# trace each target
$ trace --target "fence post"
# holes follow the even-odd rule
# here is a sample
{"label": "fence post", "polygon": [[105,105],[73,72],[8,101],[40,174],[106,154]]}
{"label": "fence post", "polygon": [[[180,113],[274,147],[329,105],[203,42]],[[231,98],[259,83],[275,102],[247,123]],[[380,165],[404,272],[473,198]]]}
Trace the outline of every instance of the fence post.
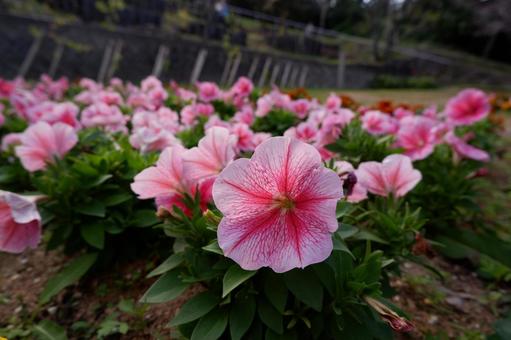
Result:
{"label": "fence post", "polygon": [[109,65],[108,69],[107,67],[106,77],[105,81],[109,81],[113,76],[122,58],[122,54],[123,42],[122,40],[117,40],[112,50],[113,51],[111,57]]}
{"label": "fence post", "polygon": [[278,75],[279,74],[281,65],[279,64],[275,64],[273,68],[270,80],[270,86],[271,86],[275,85]]}
{"label": "fence post", "polygon": [[267,57],[265,61],[261,75],[258,82],[258,87],[263,87],[270,68],[272,62],[272,58],[271,57]]}
{"label": "fence post", "polygon": [[230,72],[229,77],[227,81],[227,86],[231,86],[234,83],[236,75],[238,71],[242,58],[242,54],[240,53],[238,53],[235,59]]}
{"label": "fence post", "polygon": [[98,83],[103,83],[106,76],[107,71],[110,61],[113,50],[113,41],[109,40],[106,45],[100,67],[97,78]]}
{"label": "fence post", "polygon": [[252,61],[247,77],[252,80],[255,75],[259,62],[259,56],[255,56]]}
{"label": "fence post", "polygon": [[285,88],[288,86],[288,82],[290,73],[292,67],[292,63],[289,61],[287,62],[286,62],[285,66],[281,80],[280,86],[283,88]]}
{"label": "fence post", "polygon": [[152,75],[153,75],[158,78],[159,78],[163,69],[164,62],[166,58],[167,58],[169,53],[169,49],[168,47],[161,44],[160,44],[155,61],[155,63],[153,67]]}
{"label": "fence post", "polygon": [[190,84],[192,85],[196,83],[199,78],[203,68],[208,52],[206,49],[201,49],[198,54],[195,63],[190,79]]}
{"label": "fence post", "polygon": [[301,87],[305,87],[307,75],[309,70],[309,67],[306,65],[304,65],[301,70],[300,78],[299,79],[299,86]]}
{"label": "fence post", "polygon": [[64,45],[59,43],[56,47],[54,51],[49,69],[48,74],[51,78],[54,78],[64,51]]}
{"label": "fence post", "polygon": [[35,58],[35,57],[39,50],[44,36],[44,34],[41,34],[34,38],[34,39],[19,69],[18,74],[19,77],[25,77],[29,70]]}
{"label": "fence post", "polygon": [[336,84],[338,88],[340,88],[344,86],[345,71],[346,63],[346,58],[345,54],[339,46],[338,58],[337,77],[337,79]]}
{"label": "fence post", "polygon": [[227,80],[229,72],[229,71],[231,68],[233,60],[233,56],[229,53],[225,64],[224,67],[220,81],[221,86],[222,85],[226,85]]}

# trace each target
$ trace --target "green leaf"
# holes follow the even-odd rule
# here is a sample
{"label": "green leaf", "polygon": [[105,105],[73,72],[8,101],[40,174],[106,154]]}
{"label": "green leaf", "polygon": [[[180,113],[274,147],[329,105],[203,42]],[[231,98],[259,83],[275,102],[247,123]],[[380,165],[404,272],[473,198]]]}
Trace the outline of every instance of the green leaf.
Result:
{"label": "green leaf", "polygon": [[258,300],[258,313],[260,318],[262,322],[275,332],[279,334],[283,334],[283,318],[281,314],[265,299],[263,298]]}
{"label": "green leaf", "polygon": [[269,301],[280,313],[284,313],[288,295],[288,290],[283,280],[279,276],[272,273],[273,274],[266,275],[264,279],[264,292]]}
{"label": "green leaf", "polygon": [[182,253],[178,253],[172,255],[168,258],[156,268],[150,272],[147,276],[147,278],[149,278],[160,275],[169,271],[175,268],[181,264],[184,260],[183,254]]}
{"label": "green leaf", "polygon": [[104,247],[105,235],[105,231],[103,226],[98,224],[88,224],[86,225],[81,225],[80,230],[81,235],[84,240],[90,245],[99,249],[103,249]]}
{"label": "green leaf", "polygon": [[228,320],[228,315],[227,310],[223,309],[215,309],[200,319],[194,330],[192,334],[191,340],[201,340],[206,339],[211,340],[215,340],[220,338],[224,332],[227,326]]}
{"label": "green leaf", "polygon": [[254,319],[256,310],[256,305],[255,298],[251,295],[246,295],[242,297],[237,297],[233,303],[231,308],[229,320],[231,338],[234,340],[240,340],[248,330]]}
{"label": "green leaf", "polygon": [[106,212],[106,208],[101,202],[97,201],[93,201],[86,204],[76,206],[75,209],[78,213],[85,215],[97,217],[105,217]]}
{"label": "green leaf", "polygon": [[153,210],[147,209],[143,209],[141,210],[137,210],[132,217],[132,219],[130,223],[131,226],[144,228],[142,227],[148,227],[152,226],[156,224],[160,221],[156,214],[157,213]]}
{"label": "green leaf", "polygon": [[224,255],[222,249],[220,248],[218,243],[217,240],[214,240],[213,242],[206,246],[202,247],[202,249],[207,251],[210,252],[218,254],[223,256]]}
{"label": "green leaf", "polygon": [[84,275],[91,267],[95,262],[97,258],[97,253],[93,253],[89,254],[85,254],[69,263],[63,270],[53,277],[49,279],[39,299],[40,303],[44,304],[50,301],[51,298],[66,287],[74,283]]}
{"label": "green leaf", "polygon": [[238,265],[234,263],[227,271],[224,276],[223,281],[223,289],[222,298],[226,297],[229,293],[245,281],[255,275],[258,271],[247,271],[243,269]]}
{"label": "green leaf", "polygon": [[128,193],[120,193],[116,194],[113,194],[109,196],[106,197],[102,200],[105,206],[109,207],[110,206],[115,206],[125,202],[129,200],[134,197],[132,194]]}
{"label": "green leaf", "polygon": [[347,253],[354,259],[355,259],[355,257],[351,252],[345,243],[340,237],[341,236],[334,236],[333,239],[333,249]]}
{"label": "green leaf", "polygon": [[286,285],[289,289],[296,297],[298,299],[307,305],[318,311],[321,311],[323,299],[323,287],[320,281],[311,269],[307,268],[308,269],[295,269],[283,274]]}
{"label": "green leaf", "polygon": [[91,182],[86,184],[86,187],[90,188],[98,186],[102,184],[112,177],[112,175],[110,174],[107,174],[100,176],[95,180]]}
{"label": "green leaf", "polygon": [[36,337],[41,340],[66,340],[67,338],[66,332],[64,328],[57,324],[49,320],[42,320],[41,322],[33,327],[33,332]]}
{"label": "green leaf", "polygon": [[339,226],[339,230],[337,232],[342,238],[344,240],[353,236],[359,232],[359,229],[353,225],[341,223]]}
{"label": "green leaf", "polygon": [[336,214],[337,218],[340,218],[348,214],[352,210],[353,206],[351,203],[344,201],[339,201],[337,204],[336,210]]}
{"label": "green leaf", "polygon": [[358,233],[353,236],[355,239],[362,240],[368,240],[383,244],[387,244],[389,243],[373,233],[366,230],[360,230]]}
{"label": "green leaf", "polygon": [[179,312],[170,323],[169,326],[173,327],[193,321],[200,318],[210,312],[214,307],[218,305],[221,299],[217,296],[210,292],[206,291],[198,294],[192,298],[184,304]]}
{"label": "green leaf", "polygon": [[140,302],[145,303],[161,303],[173,300],[179,296],[187,289],[188,285],[187,283],[183,283],[179,278],[179,274],[177,270],[176,271],[172,271],[165,274],[156,281],[148,290],[143,296],[140,300]]}

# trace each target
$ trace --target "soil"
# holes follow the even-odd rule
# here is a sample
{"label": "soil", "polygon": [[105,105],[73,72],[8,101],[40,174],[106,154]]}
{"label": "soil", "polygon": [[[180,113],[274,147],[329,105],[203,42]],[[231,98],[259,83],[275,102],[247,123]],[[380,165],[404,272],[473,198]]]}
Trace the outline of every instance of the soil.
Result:
{"label": "soil", "polygon": [[[76,339],[93,337],[105,324],[105,320],[111,319],[128,325],[129,329],[125,335],[118,334],[113,338],[128,339],[164,339],[175,338],[173,331],[167,325],[181,305],[189,298],[200,291],[200,287],[193,287],[179,298],[169,303],[144,306],[136,303],[155,280],[144,278],[149,270],[146,260],[124,264],[107,273],[103,273],[81,283],[67,288],[42,309],[38,311],[37,300],[47,280],[59,270],[69,259],[58,252],[45,252],[41,247],[19,256],[0,255],[0,328],[9,326],[20,328],[41,319],[51,319],[67,329],[81,329],[72,333]],[[391,286],[399,293],[393,299],[394,303],[410,316],[416,329],[410,333],[397,335],[403,339],[420,339],[430,335],[438,335],[444,338],[457,338],[468,335],[479,336],[492,333],[492,325],[498,318],[498,298],[510,293],[509,288],[490,287],[463,265],[452,263],[440,257],[435,257],[433,263],[444,275],[443,281],[432,272],[419,265],[407,263],[401,266],[401,275],[391,278]],[[118,305],[121,301],[136,306],[128,312]]]}

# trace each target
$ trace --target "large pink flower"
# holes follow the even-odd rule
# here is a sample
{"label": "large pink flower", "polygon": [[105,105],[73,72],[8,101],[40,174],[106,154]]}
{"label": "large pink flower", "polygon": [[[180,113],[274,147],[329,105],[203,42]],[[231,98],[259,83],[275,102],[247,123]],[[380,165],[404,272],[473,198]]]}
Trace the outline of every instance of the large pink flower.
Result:
{"label": "large pink flower", "polygon": [[486,162],[490,160],[490,155],[485,151],[475,147],[467,143],[467,140],[471,138],[470,134],[469,134],[462,138],[456,136],[454,132],[450,131],[444,137],[447,144],[449,144],[457,155],[463,158],[467,158],[483,162]]}
{"label": "large pink flower", "polygon": [[186,152],[183,157],[185,172],[189,180],[195,183],[205,179],[214,177],[220,173],[234,158],[236,154],[235,149],[237,142],[236,136],[230,133],[226,128],[220,127],[214,127],[206,131],[206,136],[199,141],[198,146],[191,149]]}
{"label": "large pink flower", "polygon": [[41,240],[41,218],[35,203],[42,196],[24,196],[15,194],[10,192],[0,191],[0,251],[12,253],[22,253],[27,247],[35,248]]}
{"label": "large pink flower", "polygon": [[332,251],[332,240],[331,235],[338,227],[335,213],[337,201],[342,197],[341,181],[334,172],[322,166],[320,154],[314,147],[298,140],[285,137],[273,137],[257,147],[251,159],[238,159],[225,168],[215,181],[213,189],[214,202],[224,216],[218,227],[218,242],[225,255],[235,261],[245,270],[254,270],[267,265],[276,272],[282,272],[320,262],[326,259]]}
{"label": "large pink flower", "polygon": [[183,165],[182,156],[187,149],[179,145],[175,145],[162,151],[156,165],[148,168],[135,176],[134,181],[131,185],[131,189],[137,194],[140,199],[145,199],[152,198],[173,193],[181,193],[186,191],[187,184],[183,176]]}
{"label": "large pink flower", "polygon": [[490,104],[487,96],[483,91],[475,89],[465,89],[459,93],[453,98],[449,100],[446,106],[445,111],[449,123],[453,125],[470,125],[485,118],[490,113]]}
{"label": "large pink flower", "polygon": [[197,84],[199,95],[199,99],[205,102],[209,102],[217,99],[221,96],[221,92],[217,85],[215,83],[211,82],[201,82]]}
{"label": "large pink flower", "polygon": [[415,187],[422,178],[421,174],[418,170],[414,169],[410,158],[406,156],[397,154],[393,154],[385,158],[382,163],[376,162],[365,162],[361,163],[356,171],[357,181],[362,185],[370,192],[377,195],[386,197],[390,194],[399,197],[403,196]]}
{"label": "large pink flower", "polygon": [[208,204],[211,199],[211,181],[206,180],[197,185],[188,180],[183,170],[183,155],[187,149],[179,145],[175,145],[164,150],[161,154],[157,164],[144,170],[135,177],[134,181],[131,185],[131,189],[137,194],[139,199],[145,199],[156,198],[156,203],[159,209],[164,209],[171,213],[175,205],[190,216],[191,212],[186,205],[183,196],[187,194],[194,197],[198,188],[200,195],[200,203],[202,210],[206,210]]}
{"label": "large pink flower", "polygon": [[63,158],[68,151],[72,149],[78,140],[77,134],[71,126],[63,123],[58,123],[52,126],[45,122],[40,122],[29,127],[21,136],[21,144],[15,148],[15,154],[19,157],[24,168],[30,172],[45,169],[47,164],[53,162],[55,158]]}
{"label": "large pink flower", "polygon": [[396,145],[403,148],[405,150],[405,154],[413,160],[420,160],[426,158],[433,152],[437,142],[436,133],[436,129],[438,122],[430,118],[419,116],[410,116],[401,119],[399,129],[396,135]]}

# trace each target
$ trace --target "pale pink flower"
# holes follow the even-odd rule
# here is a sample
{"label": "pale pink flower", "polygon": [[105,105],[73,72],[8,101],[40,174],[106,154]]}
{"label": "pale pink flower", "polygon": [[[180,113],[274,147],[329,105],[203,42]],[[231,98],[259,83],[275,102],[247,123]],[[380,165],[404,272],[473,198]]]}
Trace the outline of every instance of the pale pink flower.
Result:
{"label": "pale pink flower", "polygon": [[417,185],[422,178],[420,171],[414,169],[410,158],[404,155],[394,154],[385,158],[381,163],[372,161],[361,163],[355,173],[357,177],[358,182],[373,194],[386,197],[390,194],[396,197],[400,197],[405,195]]}
{"label": "pale pink flower", "polygon": [[248,97],[251,93],[252,92],[254,87],[252,81],[249,79],[245,77],[240,77],[237,81],[233,86],[230,91],[233,95],[241,97]]}
{"label": "pale pink flower", "polygon": [[10,133],[5,135],[2,139],[1,150],[4,151],[8,151],[11,147],[16,145],[21,144],[21,139],[22,133]]}
{"label": "pale pink flower", "polygon": [[180,144],[180,141],[175,137],[173,133],[169,131],[164,129],[161,126],[153,125],[151,126],[138,128],[133,131],[129,138],[130,143],[135,149],[139,149],[143,153],[154,151],[159,151],[163,150],[168,147]]}
{"label": "pale pink flower", "polygon": [[150,75],[141,81],[141,85],[140,87],[142,92],[148,92],[154,89],[158,88],[162,88],[163,86],[162,82],[156,77],[152,75]]}
{"label": "pale pink flower", "polygon": [[208,130],[214,127],[223,127],[229,129],[230,129],[231,125],[230,123],[223,120],[217,115],[215,113],[208,118],[208,120],[204,126],[204,130]]}
{"label": "pale pink flower", "polygon": [[377,135],[392,134],[397,131],[398,125],[396,119],[380,111],[373,110],[365,112],[361,119],[363,129],[369,133],[373,135]]}
{"label": "pale pink flower", "polygon": [[199,116],[207,117],[211,116],[214,112],[214,107],[209,104],[198,103],[194,104],[186,105],[181,111],[181,119],[182,123],[188,126],[194,125],[196,121]]}
{"label": "pale pink flower", "polygon": [[301,119],[305,119],[308,115],[309,111],[311,108],[311,104],[308,100],[304,99],[300,99],[293,101],[290,103],[290,107],[291,111],[295,113],[297,117]]}
{"label": "pale pink flower", "polygon": [[118,106],[122,105],[124,101],[122,97],[118,92],[110,90],[103,90],[96,94],[96,96],[95,100],[99,101],[108,105],[114,105]]}
{"label": "pale pink flower", "polygon": [[41,217],[38,211],[35,202],[42,196],[23,196],[10,192],[0,191],[0,251],[12,253],[20,253],[24,251],[28,248],[36,248],[41,239]]}
{"label": "pale pink flower", "polygon": [[51,125],[45,122],[38,122],[25,130],[21,136],[21,145],[15,147],[15,154],[19,157],[24,168],[31,172],[45,169],[47,164],[53,162],[55,158],[62,159],[74,146],[78,141],[77,135],[73,128],[66,124],[58,123]]}
{"label": "pale pink flower", "polygon": [[173,80],[170,84],[171,87],[175,93],[177,97],[183,101],[187,102],[191,102],[196,100],[197,95],[192,91],[185,89],[181,87],[174,81]]}
{"label": "pale pink flower", "polygon": [[[352,192],[347,197],[347,201],[351,203],[357,203],[366,199],[367,199],[367,190],[364,186],[359,183],[357,177],[357,181],[353,187]],[[337,173],[343,182],[347,179],[349,174],[356,172],[352,164],[346,161],[335,161],[334,164]]]}
{"label": "pale pink flower", "polygon": [[330,112],[339,110],[341,106],[342,102],[340,97],[333,93],[330,93],[329,97],[326,100],[325,104],[325,108]]}
{"label": "pale pink flower", "polygon": [[252,139],[252,144],[254,147],[255,148],[262,143],[272,137],[271,133],[259,132],[258,133],[254,133]]}
{"label": "pale pink flower", "polygon": [[253,151],[255,147],[252,143],[254,133],[247,124],[243,123],[236,123],[231,127],[230,132],[237,137],[237,143],[236,145],[238,150],[245,151]]}
{"label": "pale pink flower", "polygon": [[217,85],[215,83],[211,82],[199,82],[197,84],[199,96],[198,95],[199,99],[205,102],[210,102],[217,99],[221,96],[221,92]]}
{"label": "pale pink flower", "polygon": [[274,104],[272,97],[269,95],[265,95],[257,99],[255,115],[257,117],[263,117],[267,115],[272,109]]}
{"label": "pale pink flower", "polygon": [[207,210],[207,205],[211,199],[211,181],[206,180],[198,185],[189,181],[185,176],[183,168],[183,156],[186,149],[179,145],[175,145],[164,150],[161,154],[157,164],[144,170],[135,177],[134,181],[131,185],[131,189],[137,194],[139,199],[146,199],[155,198],[158,209],[164,209],[172,214],[174,205],[184,211],[187,215],[191,215],[191,212],[185,203],[184,198],[186,194],[194,198],[197,189],[199,190],[200,196],[200,206],[203,211]]}
{"label": "pale pink flower", "polygon": [[445,112],[448,122],[453,125],[470,125],[485,118],[489,114],[491,107],[487,96],[483,91],[475,89],[465,89],[459,93],[453,98],[449,100],[445,108]]}
{"label": "pale pink flower", "polygon": [[410,117],[415,115],[415,113],[414,112],[404,108],[400,107],[399,107],[394,110],[393,115],[396,119],[400,120],[406,117]]}
{"label": "pale pink flower", "polygon": [[236,155],[235,149],[237,142],[237,137],[229,132],[226,128],[218,127],[214,127],[206,131],[206,135],[199,141],[198,146],[187,151],[183,156],[184,167],[187,178],[193,183],[197,183],[203,180],[215,177],[233,160]]}
{"label": "pale pink flower", "polygon": [[303,122],[294,127],[292,127],[285,131],[284,136],[298,139],[304,142],[311,143],[315,141],[318,136],[318,130],[314,124],[307,122]]}
{"label": "pale pink flower", "polygon": [[409,117],[406,117],[401,120],[399,129],[396,135],[396,146],[403,148],[405,150],[405,154],[413,160],[420,160],[429,156],[434,150],[437,143],[437,132],[438,122],[429,118],[421,116],[413,116]]}
{"label": "pale pink flower", "polygon": [[128,117],[124,116],[118,106],[110,106],[100,102],[95,103],[84,109],[81,115],[81,122],[84,127],[100,127],[109,132],[120,132],[127,133],[127,129],[126,124],[128,120]]}
{"label": "pale pink flower", "polygon": [[26,120],[29,120],[28,111],[29,109],[39,103],[41,101],[34,94],[29,91],[20,88],[16,88],[15,90],[11,92],[10,101],[16,112],[18,116]]}
{"label": "pale pink flower", "polygon": [[251,159],[238,159],[225,168],[215,181],[213,188],[213,196],[216,207],[225,215],[218,226],[218,242],[225,255],[235,261],[245,270],[255,270],[265,266],[272,268],[276,272],[285,272],[295,268],[300,268],[323,261],[329,256],[333,248],[331,234],[339,228],[335,213],[337,201],[342,197],[341,181],[338,176],[332,171],[323,167],[320,155],[314,147],[298,140],[285,137],[273,137],[257,147]]}
{"label": "pale pink flower", "polygon": [[255,119],[254,111],[250,105],[244,105],[240,111],[236,112],[232,120],[236,122],[243,123],[244,123],[248,125],[252,125]]}
{"label": "pale pink flower", "polygon": [[471,139],[472,135],[468,134],[461,138],[455,135],[454,131],[450,131],[444,137],[447,144],[449,144],[457,155],[462,158],[467,158],[483,162],[488,162],[490,159],[490,155],[485,151],[475,147],[467,143],[468,140]]}
{"label": "pale pink flower", "polygon": [[328,113],[325,117],[322,123],[321,128],[318,134],[319,138],[319,142],[323,145],[326,145],[334,142],[341,134],[344,127],[353,119],[355,115],[351,110],[345,109],[341,109],[334,113]]}
{"label": "pale pink flower", "polygon": [[148,168],[144,170],[134,177],[134,181],[131,185],[131,189],[137,194],[139,199],[147,199],[170,194],[186,192],[188,186],[183,174],[183,162],[182,157],[186,150],[185,148],[179,145],[175,145],[162,151],[156,165]]}

